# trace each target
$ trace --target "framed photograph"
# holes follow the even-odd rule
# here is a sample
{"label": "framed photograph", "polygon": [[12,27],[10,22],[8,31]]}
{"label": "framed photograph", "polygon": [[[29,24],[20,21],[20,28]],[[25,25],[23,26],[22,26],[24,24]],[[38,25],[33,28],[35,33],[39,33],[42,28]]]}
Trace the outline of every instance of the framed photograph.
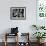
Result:
{"label": "framed photograph", "polygon": [[37,0],[36,9],[37,10],[36,15],[36,24],[39,25],[44,25],[42,26],[46,25],[46,0]]}
{"label": "framed photograph", "polygon": [[10,10],[10,19],[13,20],[25,20],[26,18],[26,7],[11,7]]}
{"label": "framed photograph", "polygon": [[37,0],[37,16],[40,18],[46,18],[46,3],[45,5],[46,1],[46,0]]}

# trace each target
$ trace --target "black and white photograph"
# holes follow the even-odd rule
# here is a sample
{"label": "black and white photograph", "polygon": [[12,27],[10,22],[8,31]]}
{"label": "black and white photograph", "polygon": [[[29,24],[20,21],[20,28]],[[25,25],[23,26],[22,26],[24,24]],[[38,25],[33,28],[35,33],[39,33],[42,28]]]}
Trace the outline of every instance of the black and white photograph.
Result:
{"label": "black and white photograph", "polygon": [[24,7],[11,7],[10,10],[10,19],[13,20],[25,20],[26,18],[26,8]]}

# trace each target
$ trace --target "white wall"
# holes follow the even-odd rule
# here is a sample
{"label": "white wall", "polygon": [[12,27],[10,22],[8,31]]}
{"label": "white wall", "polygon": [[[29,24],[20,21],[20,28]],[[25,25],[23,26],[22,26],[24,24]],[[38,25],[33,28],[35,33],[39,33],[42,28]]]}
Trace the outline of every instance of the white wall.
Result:
{"label": "white wall", "polygon": [[[31,36],[32,35],[32,31],[33,32],[30,26],[33,24],[36,24],[36,0],[0,0],[0,34],[5,33],[3,32],[8,32],[9,30],[8,31],[6,30],[12,27],[17,27],[15,26],[19,27],[19,31],[22,32],[30,32]],[[10,20],[10,7],[26,7],[26,20]]]}

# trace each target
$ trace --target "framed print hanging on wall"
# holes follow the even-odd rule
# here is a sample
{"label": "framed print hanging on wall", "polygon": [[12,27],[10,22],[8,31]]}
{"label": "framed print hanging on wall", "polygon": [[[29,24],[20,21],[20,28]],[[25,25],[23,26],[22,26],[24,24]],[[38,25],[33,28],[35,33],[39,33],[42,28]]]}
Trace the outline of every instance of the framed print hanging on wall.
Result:
{"label": "framed print hanging on wall", "polygon": [[45,25],[46,21],[46,0],[35,0],[37,1],[36,6],[36,11],[37,9],[36,14],[36,24],[40,26],[40,25],[43,26]]}
{"label": "framed print hanging on wall", "polygon": [[46,0],[37,0],[37,16],[40,18],[46,18]]}
{"label": "framed print hanging on wall", "polygon": [[26,18],[26,7],[11,7],[10,10],[10,19],[13,20],[25,20]]}

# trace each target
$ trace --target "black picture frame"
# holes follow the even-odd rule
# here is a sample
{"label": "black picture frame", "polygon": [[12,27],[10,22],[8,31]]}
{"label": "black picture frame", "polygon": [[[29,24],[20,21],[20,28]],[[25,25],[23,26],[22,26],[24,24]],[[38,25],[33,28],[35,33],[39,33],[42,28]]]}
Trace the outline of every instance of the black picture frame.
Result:
{"label": "black picture frame", "polygon": [[25,20],[26,18],[26,7],[11,7],[10,10],[10,19],[13,20]]}

